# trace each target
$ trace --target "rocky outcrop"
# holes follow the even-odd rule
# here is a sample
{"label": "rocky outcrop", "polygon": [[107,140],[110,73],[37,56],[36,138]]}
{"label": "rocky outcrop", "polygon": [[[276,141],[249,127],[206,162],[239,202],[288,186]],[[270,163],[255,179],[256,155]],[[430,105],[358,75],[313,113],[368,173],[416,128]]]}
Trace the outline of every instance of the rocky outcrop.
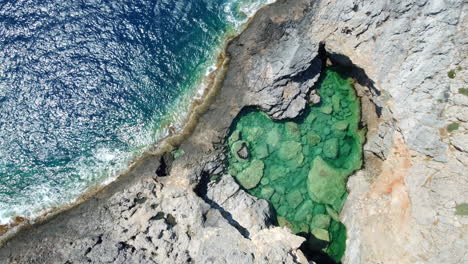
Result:
{"label": "rocky outcrop", "polygon": [[[283,2],[260,12],[243,34],[231,41],[227,49],[229,60],[229,69],[225,74],[222,86],[215,97],[206,99],[212,102],[198,122],[193,132],[179,147],[178,158],[174,159],[163,153],[172,141],[168,139],[161,143],[153,155],[136,165],[132,171],[81,204],[46,221],[21,231],[0,249],[0,263],[208,263],[308,263],[299,248],[305,239],[294,235],[288,229],[273,226],[272,210],[266,201],[255,198],[243,191],[230,175],[224,175],[223,155],[224,150],[219,143],[224,140],[232,121],[243,107],[254,105],[262,108],[278,119],[297,116],[305,107],[306,96],[319,75],[321,63],[316,58],[318,45],[303,42],[295,24],[289,25],[287,20],[272,22],[270,17],[282,12],[285,19],[291,10],[299,14],[303,11],[302,3]],[[236,154],[242,159],[249,153],[246,147],[241,144]],[[260,165],[252,169],[252,175],[260,175],[262,169]],[[219,177],[219,182],[208,183],[210,177]],[[259,73],[255,69],[270,69]],[[222,67],[217,74],[224,75]],[[281,42],[272,41],[281,37]]]}
{"label": "rocky outcrop", "polygon": [[[462,142],[468,142],[466,131],[466,96],[459,92],[466,83],[467,54],[466,45],[466,17],[467,5],[462,1],[424,1],[322,1],[316,6],[310,34],[324,42],[332,60],[337,63],[353,66],[359,84],[366,87],[360,91],[374,107],[364,105],[363,112],[368,128],[364,170],[351,177],[348,184],[350,194],[341,216],[348,229],[348,241],[344,263],[467,263],[466,247],[468,239],[466,233],[467,217],[455,215],[455,205],[466,203],[468,190],[466,179],[467,156]],[[460,128],[448,133],[447,125],[457,122]]]}
{"label": "rocky outcrop", "polygon": [[[325,50],[333,63],[351,66],[350,72],[357,80],[356,87],[362,98],[363,121],[368,129],[364,168],[348,181],[349,196],[340,217],[348,229],[347,251],[343,263],[468,263],[466,251],[468,218],[456,209],[468,202],[466,172],[468,164],[467,114],[468,98],[466,94],[466,13],[467,7],[462,0],[447,2],[435,0],[398,1],[362,0],[280,0],[274,4],[261,10],[242,34],[231,41],[227,49],[229,68],[223,77],[222,85],[204,114],[199,119],[193,133],[178,147],[185,153],[160,170],[160,153],[142,160],[131,172],[81,204],[48,220],[21,231],[0,249],[0,263],[232,263],[306,263],[304,256],[298,249],[304,239],[290,233],[287,228],[272,227],[271,210],[266,203],[247,194],[225,172],[222,144],[233,119],[245,106],[257,106],[276,119],[292,118],[300,114],[308,100],[317,103],[321,99],[310,91],[319,76]],[[209,178],[218,178],[218,182],[209,183]],[[166,177],[157,177],[155,171],[159,171]]]}

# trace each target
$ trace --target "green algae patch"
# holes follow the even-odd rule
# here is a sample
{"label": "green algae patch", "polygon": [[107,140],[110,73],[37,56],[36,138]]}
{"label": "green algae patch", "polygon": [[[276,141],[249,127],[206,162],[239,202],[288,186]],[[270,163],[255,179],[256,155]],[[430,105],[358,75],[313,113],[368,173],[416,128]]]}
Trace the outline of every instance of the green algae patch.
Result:
{"label": "green algae patch", "polygon": [[467,203],[464,203],[460,204],[456,206],[456,210],[455,214],[457,215],[464,216],[468,216],[468,205]]}
{"label": "green algae patch", "polygon": [[452,132],[458,129],[459,129],[459,123],[455,122],[452,123],[447,126],[447,130],[450,132]]}
{"label": "green algae patch", "polygon": [[[362,147],[364,139],[364,131],[360,129],[360,105],[350,80],[343,77],[334,68],[327,68],[318,88],[321,99],[321,104],[308,107],[304,115],[296,119],[283,122],[272,121],[264,112],[251,109],[242,112],[233,124],[228,141],[228,166],[230,174],[252,195],[269,201],[276,212],[279,225],[288,227],[294,232],[308,237],[308,247],[314,250],[325,252],[336,261],[340,261],[345,252],[346,232],[345,226],[339,222],[339,214],[347,196],[346,187],[347,177],[362,166]],[[240,157],[241,150],[245,153]]]}

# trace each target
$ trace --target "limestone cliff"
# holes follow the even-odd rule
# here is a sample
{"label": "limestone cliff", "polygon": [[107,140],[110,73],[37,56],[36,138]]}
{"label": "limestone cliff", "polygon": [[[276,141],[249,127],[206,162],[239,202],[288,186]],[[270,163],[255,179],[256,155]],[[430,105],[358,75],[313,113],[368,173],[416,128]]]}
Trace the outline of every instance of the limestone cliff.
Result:
{"label": "limestone cliff", "polygon": [[[347,250],[342,263],[468,263],[466,251],[468,218],[463,208],[468,202],[467,168],[468,164],[468,130],[467,61],[467,6],[463,0],[444,1],[440,0],[389,1],[373,0],[280,0],[270,6],[261,9],[243,33],[230,42],[226,52],[227,58],[215,79],[221,84],[205,102],[203,114],[187,125],[192,132],[178,147],[176,158],[162,154],[174,140],[166,140],[150,155],[134,167],[132,171],[84,202],[45,221],[23,229],[0,248],[0,263],[308,263],[299,247],[304,239],[290,233],[287,229],[273,226],[273,214],[267,202],[250,196],[227,174],[223,144],[233,119],[245,106],[257,106],[275,119],[291,118],[301,114],[308,100],[318,100],[313,88],[326,62],[347,66],[357,81],[356,88],[362,99],[362,122],[368,129],[363,168],[348,180],[349,197],[340,216],[348,230]],[[220,182],[208,182],[212,175],[220,176]]]}

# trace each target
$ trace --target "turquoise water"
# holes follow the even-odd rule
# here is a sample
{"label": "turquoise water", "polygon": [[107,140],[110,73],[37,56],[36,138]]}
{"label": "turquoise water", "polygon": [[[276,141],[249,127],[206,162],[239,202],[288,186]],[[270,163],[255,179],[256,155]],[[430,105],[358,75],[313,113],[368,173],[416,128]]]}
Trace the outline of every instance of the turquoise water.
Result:
{"label": "turquoise water", "polygon": [[307,242],[303,245],[306,250],[317,263],[330,263],[319,261],[324,253],[336,262],[340,262],[345,252],[346,242],[346,230],[338,216],[347,197],[346,184],[348,176],[362,167],[362,148],[365,130],[360,127],[360,102],[352,86],[353,80],[347,78],[344,69],[329,67],[324,70],[321,78],[317,85],[321,100],[319,104],[308,106],[304,114],[292,120],[278,122],[270,119],[265,113],[255,109],[245,110],[236,118],[228,139],[228,164],[229,172],[250,194],[269,201],[276,213],[278,225],[287,226],[295,233],[307,237]]}
{"label": "turquoise water", "polygon": [[16,2],[0,0],[0,224],[6,223],[14,216],[32,218],[45,211],[73,201],[91,186],[107,182],[127,168],[128,164],[168,132],[162,126],[171,122],[177,127],[184,119],[190,102],[199,92],[203,78],[210,70],[227,36],[238,31],[247,18],[269,0],[236,0],[94,1],[49,0]]}

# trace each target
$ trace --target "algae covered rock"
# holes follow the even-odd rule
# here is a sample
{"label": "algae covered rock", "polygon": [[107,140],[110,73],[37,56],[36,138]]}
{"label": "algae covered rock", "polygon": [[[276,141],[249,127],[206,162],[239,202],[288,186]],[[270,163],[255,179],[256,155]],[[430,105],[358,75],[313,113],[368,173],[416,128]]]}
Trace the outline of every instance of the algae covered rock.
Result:
{"label": "algae covered rock", "polygon": [[285,123],[286,129],[286,134],[287,138],[293,140],[297,141],[300,140],[301,134],[298,124],[297,124],[293,122],[287,122]]}
{"label": "algae covered rock", "polygon": [[330,158],[333,159],[337,157],[338,155],[339,147],[339,143],[337,138],[332,138],[325,141],[323,149],[323,153],[326,158]]}
{"label": "algae covered rock", "polygon": [[312,201],[311,200],[307,200],[298,207],[294,216],[294,220],[300,222],[304,221],[311,215],[314,208],[314,205]]}
{"label": "algae covered rock", "polygon": [[260,160],[254,160],[248,167],[239,173],[237,174],[236,178],[241,186],[242,186],[246,189],[251,189],[257,186],[263,176],[265,166],[263,162]]}
{"label": "algae covered rock", "polygon": [[248,157],[247,142],[243,141],[237,141],[232,144],[231,151],[232,155],[239,161],[245,161]]}
{"label": "algae covered rock", "polygon": [[311,229],[318,228],[326,229],[330,226],[331,218],[329,215],[323,214],[318,214],[313,216],[311,224]]}
{"label": "algae covered rock", "polygon": [[298,190],[294,190],[286,194],[286,199],[288,203],[292,208],[296,208],[299,204],[301,204],[304,199],[300,191]]}
{"label": "algae covered rock", "polygon": [[349,124],[345,121],[340,121],[336,123],[335,124],[335,129],[343,131],[347,129],[348,125]]}
{"label": "algae covered rock", "polygon": [[309,131],[306,136],[306,140],[308,145],[310,146],[314,146],[321,142],[321,137],[314,132],[313,131]]}
{"label": "algae covered rock", "polygon": [[302,146],[299,142],[293,141],[286,141],[282,143],[278,153],[279,158],[283,160],[290,160],[296,157],[300,154],[302,150]]}
{"label": "algae covered rock", "polygon": [[315,228],[310,232],[318,239],[324,241],[329,242],[330,240],[329,232],[327,230],[320,228]]}
{"label": "algae covered rock", "polygon": [[236,130],[232,132],[228,140],[228,143],[231,145],[235,142],[240,140],[241,138],[241,134],[240,130]]}
{"label": "algae covered rock", "polygon": [[326,105],[327,106],[323,106],[321,109],[321,112],[328,115],[332,113],[333,111],[333,110],[332,106]]}
{"label": "algae covered rock", "polygon": [[341,198],[346,191],[345,185],[345,181],[347,174],[342,172],[343,171],[330,167],[321,157],[317,157],[314,161],[312,167],[309,172],[308,177],[308,188],[310,197],[316,202],[319,203],[334,205],[340,202]]}
{"label": "algae covered rock", "polygon": [[278,128],[274,128],[270,130],[269,130],[266,135],[266,143],[267,143],[269,147],[273,149],[277,147],[281,139],[281,134]]}
{"label": "algae covered rock", "polygon": [[270,170],[269,176],[272,181],[274,181],[286,176],[289,173],[289,169],[286,168],[282,166],[278,165],[273,165]]}
{"label": "algae covered rock", "polygon": [[258,143],[258,144],[254,146],[254,151],[255,157],[259,159],[263,159],[269,156],[269,152],[267,144],[263,143]]}
{"label": "algae covered rock", "polygon": [[338,112],[339,112],[341,108],[340,103],[340,101],[341,99],[339,94],[334,94],[332,97],[332,105],[333,111]]}

